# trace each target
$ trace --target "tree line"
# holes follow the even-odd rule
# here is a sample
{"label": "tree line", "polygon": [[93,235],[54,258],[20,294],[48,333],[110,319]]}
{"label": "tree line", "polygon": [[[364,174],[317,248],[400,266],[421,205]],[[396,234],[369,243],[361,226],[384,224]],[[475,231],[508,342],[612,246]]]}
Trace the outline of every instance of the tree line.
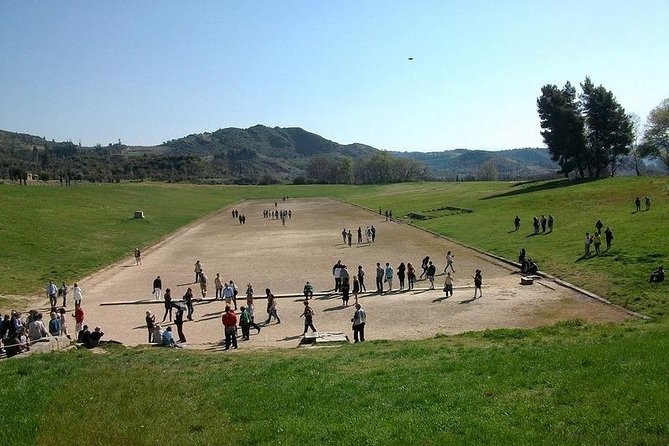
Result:
{"label": "tree line", "polygon": [[[379,152],[370,157],[354,160],[346,156],[337,158],[324,156],[316,156],[311,158],[306,169],[306,181],[316,183],[341,184],[370,184],[397,183],[421,180],[428,178],[427,169],[423,164],[410,159],[395,157],[386,152]],[[303,179],[299,178],[297,182]]]}

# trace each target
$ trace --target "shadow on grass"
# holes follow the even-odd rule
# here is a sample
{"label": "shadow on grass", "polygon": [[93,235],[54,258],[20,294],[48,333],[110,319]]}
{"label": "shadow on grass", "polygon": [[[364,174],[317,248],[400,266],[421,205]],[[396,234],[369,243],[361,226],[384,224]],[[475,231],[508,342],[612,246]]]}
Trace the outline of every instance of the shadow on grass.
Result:
{"label": "shadow on grass", "polygon": [[569,179],[564,179],[542,182],[519,189],[515,188],[521,185],[526,186],[535,182],[525,182],[521,184],[517,184],[510,186],[515,189],[505,192],[496,194],[481,198],[481,200],[485,200],[504,197],[536,192],[541,191],[573,186],[595,181],[599,178],[585,178],[583,179],[577,179],[573,180]]}

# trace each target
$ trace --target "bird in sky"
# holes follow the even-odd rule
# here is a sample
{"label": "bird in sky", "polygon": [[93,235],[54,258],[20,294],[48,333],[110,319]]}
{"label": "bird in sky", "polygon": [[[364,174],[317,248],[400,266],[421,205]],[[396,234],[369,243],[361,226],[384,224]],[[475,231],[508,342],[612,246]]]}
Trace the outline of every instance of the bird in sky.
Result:
{"label": "bird in sky", "polygon": [[413,61],[414,59],[414,57],[408,57],[409,62],[410,61]]}

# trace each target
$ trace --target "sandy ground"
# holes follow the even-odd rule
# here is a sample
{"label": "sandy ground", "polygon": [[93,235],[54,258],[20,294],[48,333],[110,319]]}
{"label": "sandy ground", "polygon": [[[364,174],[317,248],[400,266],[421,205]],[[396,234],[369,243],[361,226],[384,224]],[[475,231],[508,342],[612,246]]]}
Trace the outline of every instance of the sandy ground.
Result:
{"label": "sandy ground", "polygon": [[[266,319],[264,289],[269,287],[275,295],[300,293],[306,280],[312,281],[317,292],[333,289],[332,267],[339,258],[348,266],[352,276],[359,264],[365,268],[367,289],[374,290],[375,262],[390,262],[394,269],[402,262],[412,262],[420,274],[420,261],[427,254],[434,260],[439,274],[443,270],[448,249],[455,253],[455,295],[443,300],[443,275],[437,276],[437,290],[426,291],[427,281],[419,281],[415,291],[362,295],[360,302],[367,313],[366,339],[415,339],[489,328],[542,326],[577,317],[592,322],[618,321],[630,317],[617,308],[603,304],[549,281],[543,281],[554,290],[540,284],[521,287],[519,274],[493,259],[402,223],[386,222],[383,216],[332,200],[323,198],[278,201],[278,209],[290,209],[294,215],[283,226],[280,220],[262,219],[262,209],[274,209],[274,201],[246,201],[234,207],[248,218],[244,226],[231,217],[231,207],[193,226],[184,228],[144,253],[141,266],[135,266],[131,257],[80,282],[84,295],[83,305],[88,326],[100,325],[108,338],[130,345],[146,343],[145,310],[153,311],[160,322],[164,311],[163,303],[151,299],[152,280],[160,274],[164,288],[172,288],[173,298],[179,299],[190,285],[199,298],[199,288],[194,285],[193,265],[199,258],[209,279],[209,297],[213,297],[215,274],[220,273],[224,281],[232,279],[240,289],[240,305],[244,302],[245,284],[253,283],[256,295],[256,322]],[[302,300],[296,297],[283,297],[277,300],[282,324],[269,324],[257,335],[253,329],[250,342],[240,342],[240,349],[297,346],[303,331]],[[223,334],[220,316],[225,303],[218,301],[196,303],[193,321],[184,324],[188,348],[219,350]],[[344,332],[352,338],[350,321],[354,307],[342,307],[339,295],[315,296],[311,304],[315,311],[314,324],[320,332]],[[375,243],[357,245],[356,230],[373,224],[378,230]],[[483,297],[472,301],[474,269],[482,269],[484,281]],[[354,235],[352,247],[342,243],[341,230],[351,228]],[[105,302],[144,301],[134,305],[99,305]]]}

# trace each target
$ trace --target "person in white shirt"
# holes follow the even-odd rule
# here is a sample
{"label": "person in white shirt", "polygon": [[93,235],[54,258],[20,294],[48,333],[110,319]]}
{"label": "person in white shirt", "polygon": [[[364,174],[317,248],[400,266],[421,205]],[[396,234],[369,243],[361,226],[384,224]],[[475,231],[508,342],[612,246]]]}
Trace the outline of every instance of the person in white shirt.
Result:
{"label": "person in white shirt", "polygon": [[56,308],[57,302],[57,297],[58,289],[53,280],[50,280],[48,286],[47,284],[46,292],[50,302],[51,309],[53,310]]}
{"label": "person in white shirt", "polygon": [[81,289],[76,282],[75,284],[74,282],[73,293],[73,298],[75,303],[75,307],[81,305],[81,301],[83,297],[83,294]]}
{"label": "person in white shirt", "polygon": [[224,285],[223,290],[223,297],[226,303],[226,305],[231,305],[234,293],[234,289],[232,288],[228,282],[227,281]]}

